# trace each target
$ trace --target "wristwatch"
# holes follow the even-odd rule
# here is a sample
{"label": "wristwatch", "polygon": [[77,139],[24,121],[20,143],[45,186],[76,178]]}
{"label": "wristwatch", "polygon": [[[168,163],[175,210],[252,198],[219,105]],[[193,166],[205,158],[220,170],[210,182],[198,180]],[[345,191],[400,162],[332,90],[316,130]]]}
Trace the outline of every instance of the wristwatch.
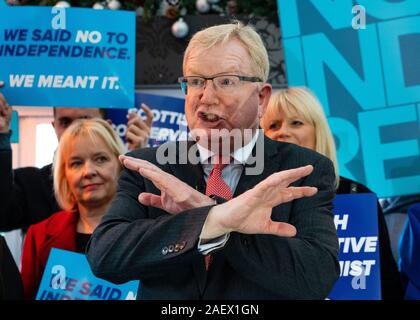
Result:
{"label": "wristwatch", "polygon": [[227,202],[227,200],[223,198],[216,195],[210,195],[209,197],[214,200],[215,200],[215,203],[216,205],[221,204]]}

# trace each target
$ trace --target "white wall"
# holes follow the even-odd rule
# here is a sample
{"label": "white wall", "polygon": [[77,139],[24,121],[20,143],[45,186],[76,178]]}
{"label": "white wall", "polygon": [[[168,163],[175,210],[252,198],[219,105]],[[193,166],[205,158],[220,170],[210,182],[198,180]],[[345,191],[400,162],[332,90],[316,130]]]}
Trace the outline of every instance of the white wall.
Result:
{"label": "white wall", "polygon": [[[54,131],[51,124],[53,120],[53,109],[49,107],[14,107],[19,116],[19,144],[12,144],[13,156],[13,168],[32,166],[37,166],[37,155],[38,153],[38,158],[43,157],[39,155],[42,154],[50,159],[49,164],[52,160],[53,154],[49,154],[48,150],[55,149],[57,142]],[[45,131],[43,136],[37,134],[37,129],[38,125],[51,126],[51,131]],[[42,167],[42,165],[38,165],[38,167]]]}

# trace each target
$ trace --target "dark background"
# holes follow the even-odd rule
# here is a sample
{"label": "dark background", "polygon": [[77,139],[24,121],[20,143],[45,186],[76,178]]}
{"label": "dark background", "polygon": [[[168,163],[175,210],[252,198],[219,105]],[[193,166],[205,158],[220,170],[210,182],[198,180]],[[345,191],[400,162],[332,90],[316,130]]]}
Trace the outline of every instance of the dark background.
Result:
{"label": "dark background", "polygon": [[[178,87],[177,78],[182,75],[182,66],[183,54],[190,38],[194,33],[206,27],[231,21],[232,18],[215,15],[189,15],[184,17],[184,21],[189,25],[189,33],[185,38],[179,39],[172,34],[171,29],[174,20],[163,17],[154,17],[147,21],[142,17],[137,16],[136,49],[136,76],[135,81],[137,89],[160,86],[171,87]],[[253,25],[262,37],[269,55],[270,67],[269,82],[275,87],[283,87],[287,85],[283,50],[281,46],[279,24],[278,19],[258,17],[250,18],[248,16],[236,17],[240,21]]]}

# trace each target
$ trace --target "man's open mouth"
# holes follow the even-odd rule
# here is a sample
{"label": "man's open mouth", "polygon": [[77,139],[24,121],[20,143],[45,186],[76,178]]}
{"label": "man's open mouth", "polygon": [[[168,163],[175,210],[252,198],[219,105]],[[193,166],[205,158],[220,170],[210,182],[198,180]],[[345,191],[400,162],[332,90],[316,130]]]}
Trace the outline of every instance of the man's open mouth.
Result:
{"label": "man's open mouth", "polygon": [[205,121],[212,122],[216,122],[222,118],[217,115],[218,114],[203,112],[199,112],[198,117],[199,115],[199,118]]}

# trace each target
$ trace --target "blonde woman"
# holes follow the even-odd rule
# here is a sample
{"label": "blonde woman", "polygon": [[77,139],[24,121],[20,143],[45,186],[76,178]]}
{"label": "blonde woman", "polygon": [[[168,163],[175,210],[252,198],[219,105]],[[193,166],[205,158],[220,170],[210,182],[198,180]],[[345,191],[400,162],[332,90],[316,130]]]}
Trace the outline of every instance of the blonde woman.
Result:
{"label": "blonde woman", "polygon": [[[339,176],[339,167],[336,155],[336,150],[335,143],[322,107],[316,96],[306,88],[302,87],[292,87],[274,93],[271,97],[265,113],[261,120],[260,125],[265,132],[265,135],[274,140],[292,143],[314,150],[332,160],[334,164],[336,175],[337,194],[362,193],[369,193],[373,192],[365,186],[355,181]],[[384,299],[402,299],[402,287],[396,263],[393,257],[390,245],[389,236],[384,217],[380,206],[378,202],[378,219],[380,254],[382,297]]]}
{"label": "blonde woman", "polygon": [[55,248],[84,253],[87,242],[110,204],[116,192],[118,178],[121,168],[118,158],[124,151],[123,143],[108,123],[102,119],[76,120],[62,135],[53,166],[54,178],[54,191],[59,204],[64,210],[56,213],[47,219],[29,228],[25,239],[22,260],[22,275],[25,298],[30,299],[35,298],[51,248]]}

